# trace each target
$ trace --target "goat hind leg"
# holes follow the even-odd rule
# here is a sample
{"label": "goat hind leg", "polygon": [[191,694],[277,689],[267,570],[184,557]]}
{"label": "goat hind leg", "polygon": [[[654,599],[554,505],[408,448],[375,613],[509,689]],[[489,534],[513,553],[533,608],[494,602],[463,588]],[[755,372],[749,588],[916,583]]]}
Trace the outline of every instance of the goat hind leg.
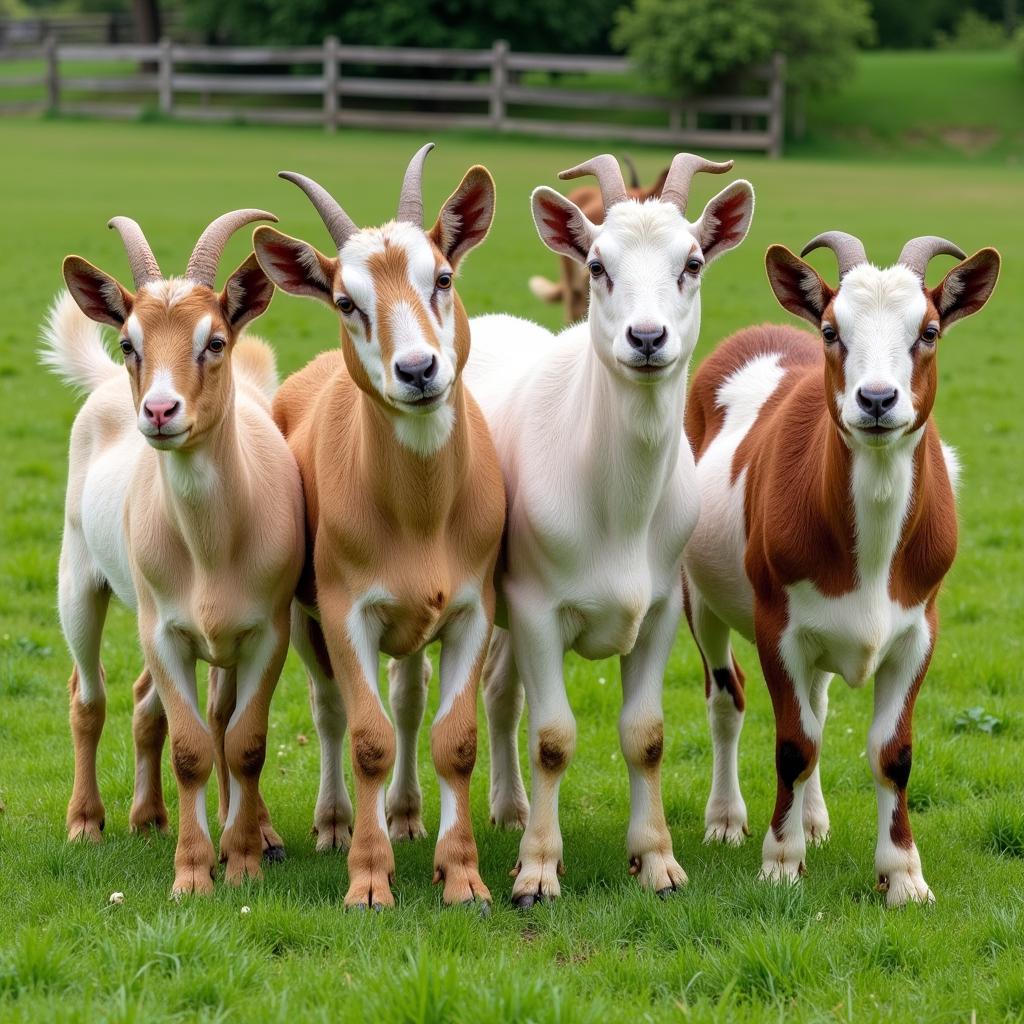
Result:
{"label": "goat hind leg", "polygon": [[508,631],[499,627],[494,627],[483,670],[484,699],[490,742],[490,821],[496,827],[519,831],[525,827],[529,813],[529,805],[520,767],[518,743],[518,730],[524,704],[524,691],[517,672]]}
{"label": "goat hind leg", "polygon": [[427,690],[431,676],[431,664],[422,650],[402,659],[392,659],[388,664],[389,696],[397,739],[396,760],[392,780],[386,795],[386,814],[391,841],[415,840],[427,836],[422,820],[422,798],[417,769],[417,742],[426,704]]}
{"label": "goat hind leg", "polygon": [[167,735],[167,719],[150,671],[146,667],[133,686],[134,709],[132,726],[135,751],[135,785],[133,803],[130,814],[130,827],[133,832],[141,832],[151,828],[162,833],[169,832],[169,818],[163,795],[161,762],[164,743]]}

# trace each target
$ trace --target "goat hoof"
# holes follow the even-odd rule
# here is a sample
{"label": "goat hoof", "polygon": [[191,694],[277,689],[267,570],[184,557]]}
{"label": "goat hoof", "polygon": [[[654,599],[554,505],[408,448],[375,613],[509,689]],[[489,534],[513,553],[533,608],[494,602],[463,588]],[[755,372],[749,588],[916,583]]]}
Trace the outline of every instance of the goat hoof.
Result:
{"label": "goat hoof", "polygon": [[278,863],[283,861],[287,858],[284,846],[268,846],[263,852],[263,859],[268,862]]}
{"label": "goat hoof", "polygon": [[360,913],[365,912],[368,908],[367,903],[357,903],[353,904],[346,908],[347,911]]}
{"label": "goat hoof", "polygon": [[656,894],[658,898],[664,901],[667,900],[680,890],[674,885],[657,890]]}
{"label": "goat hoof", "polygon": [[466,900],[462,901],[461,906],[471,908],[476,908],[480,917],[485,918],[489,917],[491,912],[491,906],[489,901],[482,899],[477,899],[471,898]]}
{"label": "goat hoof", "polygon": [[528,893],[513,897],[513,903],[518,909],[525,910],[531,909],[534,906],[552,902],[552,898],[542,893]]}

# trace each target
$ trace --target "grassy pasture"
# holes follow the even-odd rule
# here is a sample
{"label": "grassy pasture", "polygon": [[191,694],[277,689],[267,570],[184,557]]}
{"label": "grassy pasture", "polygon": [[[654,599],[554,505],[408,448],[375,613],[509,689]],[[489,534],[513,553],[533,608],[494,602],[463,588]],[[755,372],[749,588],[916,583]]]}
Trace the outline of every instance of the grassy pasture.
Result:
{"label": "grassy pasture", "polygon": [[[3,316],[0,347],[0,1019],[449,1022],[822,1021],[1024,1019],[1024,783],[1017,754],[1024,731],[1020,699],[1024,550],[1018,389],[1024,362],[1017,336],[1024,309],[1020,174],[1012,169],[741,158],[735,170],[754,181],[759,201],[751,237],[707,273],[700,359],[727,333],[750,322],[784,318],[767,286],[760,260],[771,241],[797,247],[825,227],[860,233],[876,261],[890,261],[910,235],[939,232],[970,250],[995,244],[1005,255],[1004,277],[990,307],[943,340],[937,419],[965,462],[960,556],[941,598],[943,634],[918,706],[911,808],[916,835],[937,905],[888,913],[873,890],[874,794],[863,752],[871,695],[835,685],[821,773],[835,828],[830,846],[810,852],[809,877],[797,888],[771,889],[754,881],[774,793],[772,712],[753,652],[740,646],[750,698],[740,767],[754,835],[740,850],[701,845],[710,760],[698,656],[683,630],[666,678],[665,800],[677,855],[691,877],[687,890],[665,904],[635,888],[623,856],[629,792],[617,740],[618,680],[615,664],[566,659],[579,751],[563,785],[562,816],[568,870],[560,903],[521,915],[507,901],[518,836],[492,832],[487,823],[487,747],[484,729],[472,799],[484,877],[496,898],[490,919],[443,908],[430,883],[431,842],[396,847],[398,910],[382,915],[343,915],[344,861],[316,855],[308,831],[315,799],[318,751],[298,662],[290,658],[273,707],[264,791],[289,855],[258,884],[176,904],[168,902],[174,839],[139,839],[126,831],[131,789],[130,685],[140,667],[133,620],[113,606],[103,647],[110,698],[99,772],[108,817],[105,842],[96,848],[68,847],[62,823],[73,770],[64,685],[70,668],[57,623],[54,592],[68,436],[77,400],[36,365],[38,323],[60,283],[60,259],[73,251],[128,279],[123,249],[105,220],[121,212],[141,221],[166,271],[180,271],[197,234],[214,215],[242,204],[274,209],[286,231],[327,244],[324,229],[300,192],[273,177],[284,166],[322,179],[362,224],[391,216],[404,163],[422,140],[415,136],[71,122],[4,121]],[[488,164],[498,181],[499,208],[492,236],[464,269],[458,288],[471,314],[506,309],[556,324],[558,311],[538,305],[524,288],[528,274],[555,269],[528,219],[528,190],[593,152],[588,146],[447,136],[427,163],[426,207],[435,210],[471,162]],[[256,328],[274,344],[286,373],[336,341],[334,318],[315,304],[280,295]],[[428,829],[438,821],[437,791],[425,742],[420,750]],[[635,153],[643,175],[653,176],[670,154],[651,150]],[[224,273],[246,255],[241,236],[229,247]],[[705,176],[694,189],[697,204],[722,184]],[[813,257],[834,278],[827,252]]]}

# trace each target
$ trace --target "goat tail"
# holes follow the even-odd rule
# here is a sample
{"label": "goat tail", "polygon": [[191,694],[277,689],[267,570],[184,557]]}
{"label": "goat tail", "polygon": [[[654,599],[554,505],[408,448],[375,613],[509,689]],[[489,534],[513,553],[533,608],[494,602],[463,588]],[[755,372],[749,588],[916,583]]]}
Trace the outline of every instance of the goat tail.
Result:
{"label": "goat tail", "polygon": [[243,377],[269,399],[273,399],[279,384],[277,371],[275,354],[269,345],[261,339],[253,335],[245,334],[236,343],[232,357],[232,364],[235,372]]}
{"label": "goat tail", "polygon": [[563,300],[564,288],[562,284],[554,282],[540,275],[536,275],[529,278],[529,288],[533,295],[542,301],[550,303],[557,303]]}
{"label": "goat tail", "polygon": [[90,393],[122,371],[121,366],[112,359],[105,345],[99,325],[85,315],[67,290],[58,294],[49,311],[42,329],[40,362],[62,379],[68,386],[85,393]]}

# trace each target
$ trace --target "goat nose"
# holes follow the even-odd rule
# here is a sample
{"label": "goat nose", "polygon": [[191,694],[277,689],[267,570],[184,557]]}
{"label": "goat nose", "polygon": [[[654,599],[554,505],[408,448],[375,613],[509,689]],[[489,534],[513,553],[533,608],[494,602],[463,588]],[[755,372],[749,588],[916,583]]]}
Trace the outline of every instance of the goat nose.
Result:
{"label": "goat nose", "polygon": [[890,410],[896,404],[898,397],[897,389],[892,387],[859,387],[856,393],[856,399],[859,406],[863,411],[877,419]]}
{"label": "goat nose", "polygon": [[436,375],[438,368],[438,363],[435,355],[431,354],[428,358],[418,357],[404,361],[395,361],[395,374],[401,382],[412,385],[422,391]]}
{"label": "goat nose", "polygon": [[648,357],[663,346],[667,339],[667,330],[664,326],[654,327],[647,325],[638,325],[627,328],[627,339],[631,347]]}
{"label": "goat nose", "polygon": [[143,405],[143,410],[145,417],[158,428],[162,427],[168,421],[179,411],[180,401],[146,401]]}

